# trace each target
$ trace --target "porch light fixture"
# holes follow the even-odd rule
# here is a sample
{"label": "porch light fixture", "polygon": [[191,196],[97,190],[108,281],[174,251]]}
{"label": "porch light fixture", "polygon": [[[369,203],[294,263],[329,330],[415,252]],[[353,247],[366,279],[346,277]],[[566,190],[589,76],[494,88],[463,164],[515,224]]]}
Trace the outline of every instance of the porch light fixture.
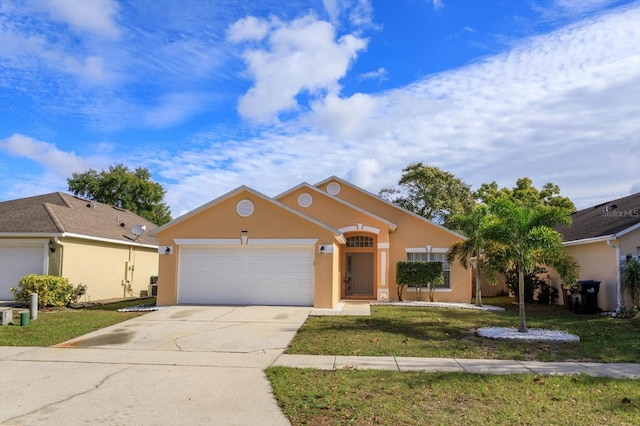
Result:
{"label": "porch light fixture", "polygon": [[56,248],[55,247],[54,243],[51,241],[49,241],[48,246],[49,249],[51,253],[54,253]]}
{"label": "porch light fixture", "polygon": [[321,245],[320,248],[320,254],[324,254],[325,253],[325,249],[324,245]]}

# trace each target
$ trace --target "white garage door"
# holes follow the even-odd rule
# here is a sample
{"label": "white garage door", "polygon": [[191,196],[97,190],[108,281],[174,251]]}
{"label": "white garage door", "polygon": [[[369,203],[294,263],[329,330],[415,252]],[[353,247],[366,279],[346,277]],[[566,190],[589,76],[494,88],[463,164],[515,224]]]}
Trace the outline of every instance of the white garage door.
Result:
{"label": "white garage door", "polygon": [[20,280],[23,276],[30,274],[41,274],[46,273],[45,266],[45,248],[44,243],[30,244],[0,245],[0,300],[13,300],[13,296],[9,289],[12,287],[17,287]]}
{"label": "white garage door", "polygon": [[178,303],[201,304],[275,305],[313,306],[314,250],[310,246],[210,247],[183,247],[180,251],[178,286]]}

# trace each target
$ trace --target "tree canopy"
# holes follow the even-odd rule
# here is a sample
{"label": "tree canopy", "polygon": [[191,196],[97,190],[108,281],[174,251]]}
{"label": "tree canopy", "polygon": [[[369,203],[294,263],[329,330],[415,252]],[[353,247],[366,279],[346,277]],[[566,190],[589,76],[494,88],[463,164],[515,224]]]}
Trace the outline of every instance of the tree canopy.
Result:
{"label": "tree canopy", "polygon": [[450,216],[466,214],[470,212],[474,205],[474,199],[470,186],[450,173],[431,166],[427,166],[419,162],[410,165],[405,168],[397,187],[385,188],[378,193],[381,197],[402,207],[437,223],[446,225]]}
{"label": "tree canopy", "polygon": [[534,187],[531,179],[527,177],[517,179],[515,187],[511,188],[499,188],[497,183],[494,181],[490,183],[483,183],[474,193],[475,198],[480,202],[486,204],[490,204],[499,199],[509,199],[515,203],[529,207],[534,207],[537,205],[542,205],[561,208],[571,213],[576,210],[574,203],[568,197],[560,196],[560,186],[549,182],[544,184],[540,190]]}
{"label": "tree canopy", "polygon": [[69,191],[76,195],[103,203],[126,209],[158,225],[163,225],[171,220],[170,208],[163,201],[165,191],[160,184],[151,180],[151,175],[148,169],[139,167],[132,171],[122,164],[118,164],[100,172],[91,169],[83,173],[73,173],[71,178],[67,180]]}

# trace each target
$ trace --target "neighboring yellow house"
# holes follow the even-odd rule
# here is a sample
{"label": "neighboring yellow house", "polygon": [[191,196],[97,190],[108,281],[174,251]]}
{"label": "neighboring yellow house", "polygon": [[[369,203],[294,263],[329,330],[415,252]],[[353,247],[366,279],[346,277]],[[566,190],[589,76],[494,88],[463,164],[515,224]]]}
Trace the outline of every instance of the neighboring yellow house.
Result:
{"label": "neighboring yellow house", "polygon": [[[419,260],[444,261],[445,288],[436,289],[436,301],[469,303],[471,299],[471,273],[457,264],[448,265],[445,254],[451,245],[464,237],[380,198],[336,177],[332,177],[315,185],[301,184],[272,199],[245,186],[238,188],[152,231],[151,235],[159,237],[160,251],[158,305],[187,304],[252,304],[313,306],[317,308],[334,308],[340,300],[387,300],[396,298],[395,265],[400,260]],[[404,300],[416,300],[415,289],[405,290]]]}
{"label": "neighboring yellow house", "polygon": [[9,288],[17,287],[20,279],[27,274],[47,274],[65,277],[75,286],[82,284],[88,289],[81,300],[90,301],[145,295],[150,293],[152,277],[157,276],[158,264],[157,239],[148,235],[156,225],[129,211],[104,204],[79,198],[66,193],[56,192],[32,197],[0,202],[0,300],[14,300]]}
{"label": "neighboring yellow house", "polygon": [[[572,223],[570,227],[560,226],[556,228],[564,237],[564,244],[565,250],[576,258],[580,266],[580,280],[591,280],[600,281],[598,296],[598,307],[605,311],[619,310],[625,301],[625,295],[620,292],[620,270],[627,255],[640,256],[640,192],[622,198],[578,211],[572,214]],[[550,270],[550,276],[553,282],[560,283],[557,272]]]}

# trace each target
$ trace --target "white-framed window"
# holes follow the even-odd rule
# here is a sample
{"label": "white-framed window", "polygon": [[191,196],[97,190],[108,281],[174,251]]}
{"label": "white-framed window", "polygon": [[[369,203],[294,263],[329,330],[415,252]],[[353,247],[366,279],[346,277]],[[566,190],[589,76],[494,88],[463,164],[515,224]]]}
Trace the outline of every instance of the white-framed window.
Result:
{"label": "white-framed window", "polygon": [[450,265],[446,258],[446,252],[436,252],[428,253],[425,251],[418,252],[414,251],[407,251],[407,261],[412,262],[418,261],[437,262],[442,262],[443,268],[444,280],[442,288],[451,289],[450,280]]}

